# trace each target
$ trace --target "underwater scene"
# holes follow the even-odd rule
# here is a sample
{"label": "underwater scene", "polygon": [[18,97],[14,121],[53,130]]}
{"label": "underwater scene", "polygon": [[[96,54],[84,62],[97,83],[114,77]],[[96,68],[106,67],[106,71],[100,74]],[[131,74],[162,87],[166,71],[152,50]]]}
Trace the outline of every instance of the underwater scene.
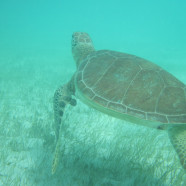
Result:
{"label": "underwater scene", "polygon": [[[186,143],[185,121],[186,105],[186,0],[159,0],[155,1],[143,0],[67,0],[0,0],[0,186],[150,186],[186,186],[186,159],[185,155]],[[125,77],[134,78],[137,74],[132,75],[121,65],[114,66],[116,82],[111,78],[113,74],[107,73],[107,69],[112,69],[107,62],[122,59],[118,56],[125,54],[111,52],[99,52],[99,50],[109,50],[127,53],[140,57],[139,63],[145,66],[146,62],[142,58],[157,64],[147,63],[150,67],[158,69],[157,65],[173,75],[167,76],[167,82],[175,82],[175,91],[171,92],[172,97],[180,96],[181,102],[173,104],[180,112],[178,125],[174,128],[174,122],[167,121],[163,126],[154,126],[156,122],[147,123],[143,125],[135,110],[118,116],[119,108],[114,103],[109,111],[99,96],[95,99],[95,94],[90,100],[90,91],[84,92],[86,88],[79,85],[78,79],[93,83],[92,88],[102,77],[106,78],[105,82],[94,91],[105,96],[110,95],[107,87],[112,87],[113,100],[117,98],[122,90],[124,80],[117,74],[122,70],[129,74]],[[135,100],[143,112],[145,103],[138,102],[138,95],[142,95],[146,90],[141,88],[142,80],[133,87],[139,87],[135,97],[126,98],[126,102]],[[162,104],[160,110],[171,111],[169,104]],[[85,39],[77,36],[79,32],[87,33]],[[138,59],[135,56],[132,65],[138,63]],[[106,104],[108,108],[112,100],[108,98]],[[90,68],[87,73],[81,69]],[[98,66],[90,66],[93,61]],[[129,69],[134,72],[134,65]],[[148,77],[153,77],[154,70]],[[148,99],[157,97],[153,95]],[[158,85],[160,80],[155,80]],[[99,72],[103,72],[98,78]],[[183,94],[179,92],[182,88]],[[147,108],[146,114],[150,112]],[[73,76],[76,71],[77,76]],[[155,117],[154,121],[159,120]]]}

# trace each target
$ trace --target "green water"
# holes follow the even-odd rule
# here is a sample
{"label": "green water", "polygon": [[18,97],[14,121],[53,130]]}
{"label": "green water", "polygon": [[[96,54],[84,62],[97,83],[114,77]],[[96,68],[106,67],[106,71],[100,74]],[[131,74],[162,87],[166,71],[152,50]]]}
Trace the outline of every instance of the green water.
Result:
{"label": "green water", "polygon": [[53,120],[53,108],[52,103],[55,90],[70,79],[76,68],[71,53],[71,36],[74,31],[83,31],[89,33],[97,50],[102,49],[108,49],[130,53],[151,60],[170,72],[186,84],[186,23],[186,2],[182,0],[177,1],[173,0],[154,1],[144,0],[140,1],[118,0],[105,0],[99,1],[81,0],[77,1],[55,0],[34,0],[30,1],[16,0],[0,0],[0,7],[0,185],[19,185],[23,186],[28,185],[62,185],[66,186],[73,185],[98,185],[112,185],[116,186],[147,185],[179,186],[186,184],[186,175],[170,142],[166,132],[142,127],[104,115],[88,107],[79,101],[76,107],[68,106],[63,118],[64,125],[61,140],[61,149],[63,153],[56,174],[51,176],[51,168],[55,146],[55,136],[52,128]]}

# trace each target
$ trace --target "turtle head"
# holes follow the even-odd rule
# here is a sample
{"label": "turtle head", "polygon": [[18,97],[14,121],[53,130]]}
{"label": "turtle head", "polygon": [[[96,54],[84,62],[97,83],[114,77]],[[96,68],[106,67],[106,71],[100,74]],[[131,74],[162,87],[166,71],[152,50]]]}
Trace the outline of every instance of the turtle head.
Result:
{"label": "turtle head", "polygon": [[83,32],[75,32],[74,34],[73,32],[72,39],[72,51],[73,57],[76,63],[77,68],[78,67],[84,58],[85,59],[91,52],[95,51],[92,41],[90,37],[87,33]]}

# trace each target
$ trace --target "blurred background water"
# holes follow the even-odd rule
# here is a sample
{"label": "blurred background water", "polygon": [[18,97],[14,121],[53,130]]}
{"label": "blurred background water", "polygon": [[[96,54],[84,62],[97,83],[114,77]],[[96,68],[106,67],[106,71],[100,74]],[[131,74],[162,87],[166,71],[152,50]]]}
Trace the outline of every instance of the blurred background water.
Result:
{"label": "blurred background water", "polygon": [[[16,0],[0,0],[0,116],[1,153],[0,176],[0,185],[14,185],[18,184],[25,185],[41,185],[45,184],[54,185],[97,185],[135,185],[138,181],[138,185],[153,185],[155,182],[149,178],[147,179],[137,178],[143,170],[145,176],[148,172],[148,168],[141,168],[137,175],[126,177],[127,173],[135,172],[132,167],[121,169],[117,175],[124,175],[120,172],[125,172],[126,179],[130,182],[126,182],[116,176],[109,177],[110,174],[104,173],[104,178],[95,174],[95,161],[93,164],[92,172],[82,177],[85,173],[82,171],[80,177],[77,176],[80,169],[76,167],[77,171],[77,175],[72,176],[72,169],[63,167],[61,170],[69,173],[67,177],[64,173],[59,173],[55,176],[50,176],[50,169],[54,147],[54,137],[51,126],[53,121],[52,101],[54,92],[56,88],[70,79],[76,67],[71,54],[71,36],[73,32],[78,31],[88,32],[92,39],[97,50],[102,49],[109,49],[134,54],[154,62],[170,72],[186,84],[186,77],[185,73],[186,67],[186,4],[185,0],[159,0],[155,1],[143,0],[139,1],[135,0],[104,0],[100,1],[82,0],[76,1],[68,0],[34,0],[30,1]],[[160,180],[159,185],[184,185],[185,173],[180,169],[178,159],[169,161],[172,166],[168,168],[161,162],[159,168],[163,169],[162,173],[152,174]],[[79,121],[79,129],[88,122],[86,114],[91,114],[88,108],[84,109],[84,105],[80,105],[75,111],[77,116],[72,117],[72,121],[69,120],[69,125],[74,126],[81,111],[86,112],[82,117],[83,121]],[[104,126],[111,121],[107,117],[99,121],[95,124],[94,119],[91,121],[94,126],[93,131],[99,127],[99,122]],[[130,135],[134,135],[137,130],[143,132],[150,129],[134,128],[134,132],[128,133]],[[161,146],[157,146],[155,151],[157,155],[151,159],[156,162],[160,155],[156,152]],[[36,176],[30,169],[44,173]],[[105,169],[103,165],[98,169],[103,173]],[[114,133],[117,142],[118,132],[121,128]],[[68,113],[73,115],[73,109],[69,108]],[[118,162],[117,161],[113,160],[111,167]],[[151,135],[156,136],[156,131],[152,131]],[[90,165],[89,159],[83,164]],[[147,135],[145,141],[152,139]],[[157,167],[152,166],[152,170],[156,171]],[[176,156],[173,151],[171,159]],[[167,141],[167,149],[171,148]],[[46,175],[50,178],[50,182],[46,179]],[[139,142],[138,147],[144,144]],[[120,121],[114,120],[112,124]],[[77,153],[82,154],[82,149]],[[144,155],[144,160],[149,158]],[[29,153],[23,156],[23,152]],[[162,155],[168,153],[163,151]],[[101,117],[99,113],[94,113]],[[47,167],[44,172],[43,167]],[[112,146],[116,145],[113,141]],[[154,137],[155,141],[159,139]],[[24,168],[25,172],[21,172]],[[165,178],[161,178],[166,174]],[[174,168],[171,167],[175,164]]]}

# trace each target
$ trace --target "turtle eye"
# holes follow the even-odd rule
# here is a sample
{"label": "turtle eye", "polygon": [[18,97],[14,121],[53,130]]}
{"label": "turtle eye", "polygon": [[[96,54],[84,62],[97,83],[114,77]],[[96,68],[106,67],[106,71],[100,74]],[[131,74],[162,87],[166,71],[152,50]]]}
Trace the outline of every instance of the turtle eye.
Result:
{"label": "turtle eye", "polygon": [[75,40],[73,36],[72,41],[72,47],[76,47],[77,43],[76,38]]}

